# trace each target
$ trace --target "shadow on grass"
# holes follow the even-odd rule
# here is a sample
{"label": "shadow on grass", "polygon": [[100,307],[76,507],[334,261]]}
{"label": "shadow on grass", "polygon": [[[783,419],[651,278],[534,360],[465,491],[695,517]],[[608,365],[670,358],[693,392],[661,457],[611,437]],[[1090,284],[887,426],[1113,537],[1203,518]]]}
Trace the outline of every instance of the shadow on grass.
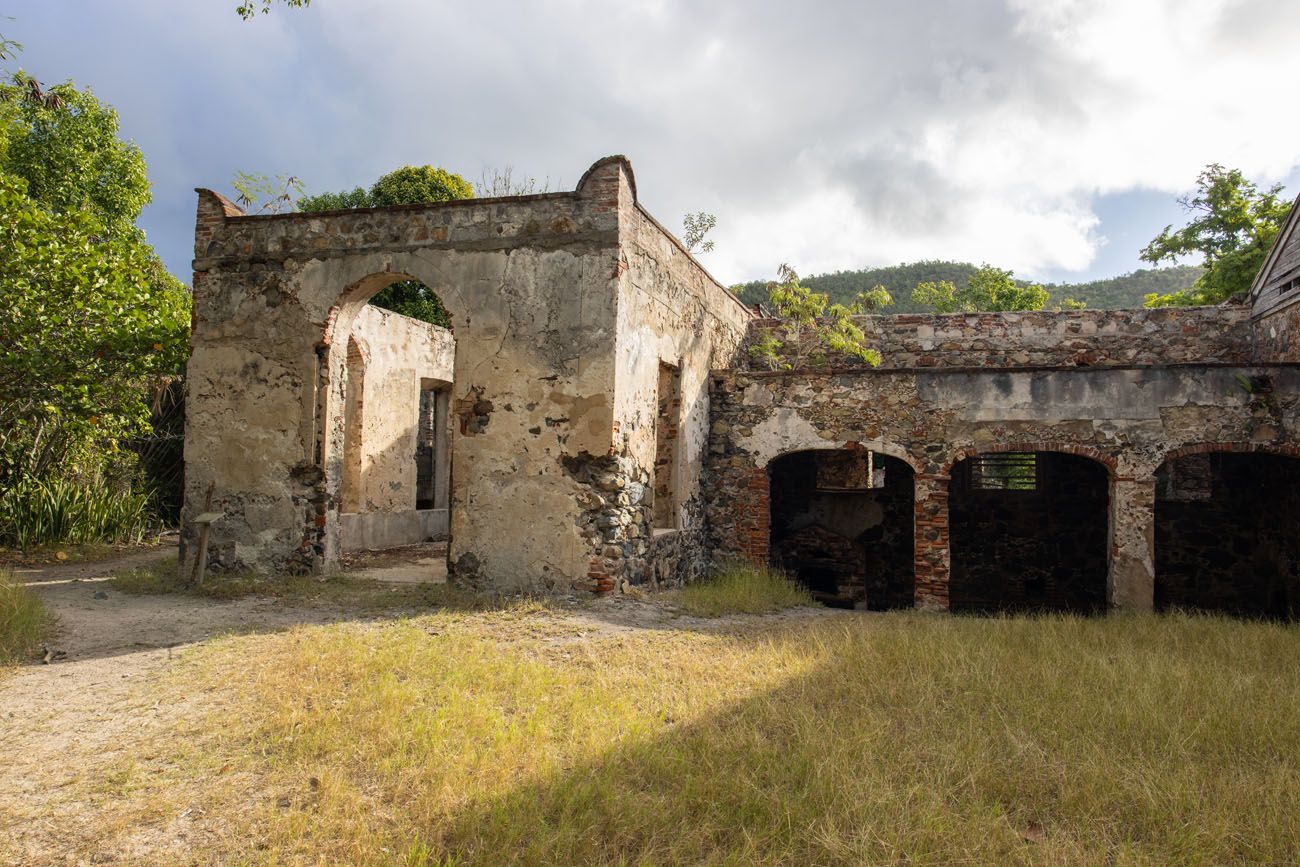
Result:
{"label": "shadow on grass", "polygon": [[689,725],[665,719],[657,736],[623,739],[598,759],[564,768],[429,826],[407,849],[407,863],[667,864],[1297,863],[1300,852],[1300,733],[1294,724],[1300,673],[1288,660],[1300,649],[1300,631],[1208,617],[942,619],[885,614],[872,619],[808,622],[756,640],[817,648],[822,665]]}

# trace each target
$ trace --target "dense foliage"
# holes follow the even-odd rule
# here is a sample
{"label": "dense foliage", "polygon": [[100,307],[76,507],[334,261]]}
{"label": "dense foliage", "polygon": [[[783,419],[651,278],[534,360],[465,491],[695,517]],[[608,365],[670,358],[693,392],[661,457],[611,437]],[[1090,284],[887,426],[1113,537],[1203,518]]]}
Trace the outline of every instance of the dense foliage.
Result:
{"label": "dense foliage", "polygon": [[912,292],[912,300],[938,313],[990,311],[1000,312],[1005,311],[1040,310],[1046,305],[1049,297],[1047,290],[1040,285],[1023,283],[1015,280],[1011,271],[984,265],[977,270],[960,289],[950,281],[922,282]]}
{"label": "dense foliage", "polygon": [[1143,260],[1155,263],[1174,260],[1189,255],[1204,257],[1204,271],[1191,287],[1167,294],[1153,293],[1146,298],[1147,306],[1174,306],[1216,304],[1248,291],[1268,252],[1290,211],[1291,203],[1281,197],[1282,185],[1275,185],[1262,192],[1238,170],[1211,163],[1198,177],[1196,195],[1179,201],[1194,217],[1181,230],[1168,226],[1141,253]]}
{"label": "dense foliage", "polygon": [[[913,290],[920,283],[946,281],[952,283],[957,291],[962,290],[979,268],[974,263],[928,260],[880,268],[837,272],[807,277],[803,281],[809,288],[827,294],[834,303],[850,303],[859,293],[872,286],[881,285],[896,299],[890,313],[933,312],[913,298]],[[1111,309],[1141,307],[1146,294],[1175,292],[1191,285],[1202,272],[1198,266],[1182,265],[1167,268],[1141,269],[1122,276],[1083,283],[1042,284],[1049,296],[1047,307],[1067,307],[1066,299],[1074,299],[1092,308]],[[767,282],[753,281],[732,288],[747,303],[765,303],[767,294]]]}
{"label": "dense foliage", "polygon": [[189,295],[167,272],[134,223],[150,197],[143,158],[136,147],[119,139],[116,111],[69,83],[45,90],[21,73],[0,87],[0,293],[0,486],[11,494],[21,484],[104,485],[106,476],[117,476],[115,495],[124,495],[134,461],[116,450],[119,439],[148,430],[150,387],[181,371],[188,351]]}
{"label": "dense foliage", "polygon": [[[368,189],[357,187],[352,190],[305,196],[297,201],[297,211],[309,212],[447,201],[474,198],[474,187],[460,175],[427,165],[422,167],[407,166],[384,175]],[[414,281],[404,281],[388,285],[370,300],[370,304],[443,327],[451,327],[450,318],[440,298],[429,287]]]}
{"label": "dense foliage", "polygon": [[853,358],[877,367],[882,359],[879,352],[868,345],[863,331],[853,320],[854,315],[893,303],[886,290],[878,286],[862,294],[849,305],[830,303],[827,294],[813,292],[801,283],[798,275],[790,266],[782,264],[779,270],[778,280],[768,284],[768,302],[781,323],[779,328],[764,330],[750,346],[751,357],[773,369],[799,369],[809,365],[825,365],[834,355]]}

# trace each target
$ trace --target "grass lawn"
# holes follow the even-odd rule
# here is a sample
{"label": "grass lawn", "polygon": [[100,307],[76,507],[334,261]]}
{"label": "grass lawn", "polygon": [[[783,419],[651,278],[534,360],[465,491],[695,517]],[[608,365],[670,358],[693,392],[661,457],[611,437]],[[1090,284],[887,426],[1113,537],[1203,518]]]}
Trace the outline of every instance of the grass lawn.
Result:
{"label": "grass lawn", "polygon": [[647,626],[590,610],[567,612],[525,601],[485,611],[445,610],[401,620],[304,627],[277,634],[229,637],[192,651],[156,688],[162,701],[206,694],[210,703],[162,738],[133,746],[99,782],[102,833],[136,833],[198,818],[203,846],[189,851],[199,862],[299,864],[1047,864],[1296,863],[1300,854],[1300,632],[1295,627],[1200,617],[978,618],[825,612],[705,621],[664,617]]}

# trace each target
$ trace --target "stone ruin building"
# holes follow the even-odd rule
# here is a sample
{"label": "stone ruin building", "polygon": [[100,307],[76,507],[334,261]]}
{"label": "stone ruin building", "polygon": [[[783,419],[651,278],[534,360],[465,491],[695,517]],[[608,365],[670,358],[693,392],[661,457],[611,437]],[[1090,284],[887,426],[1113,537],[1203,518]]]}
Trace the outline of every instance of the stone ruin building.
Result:
{"label": "stone ruin building", "polygon": [[[195,518],[212,495],[208,569],[328,573],[344,551],[446,539],[452,580],[502,591],[613,591],[690,581],[726,555],[773,563],[801,580],[828,604],[869,608],[1106,610],[1193,607],[1250,615],[1294,617],[1300,607],[1300,239],[1294,211],[1245,303],[1203,308],[871,316],[860,321],[884,361],[878,369],[846,361],[806,370],[761,370],[747,359],[746,342],[774,324],[740,302],[639,204],[631,164],[619,155],[595,162],[572,192],[318,213],[249,216],[212,191],[199,190],[195,251],[193,348],[188,374],[184,564],[194,561]],[[400,280],[417,280],[437,292],[453,320],[449,331],[366,304],[380,288]]]}

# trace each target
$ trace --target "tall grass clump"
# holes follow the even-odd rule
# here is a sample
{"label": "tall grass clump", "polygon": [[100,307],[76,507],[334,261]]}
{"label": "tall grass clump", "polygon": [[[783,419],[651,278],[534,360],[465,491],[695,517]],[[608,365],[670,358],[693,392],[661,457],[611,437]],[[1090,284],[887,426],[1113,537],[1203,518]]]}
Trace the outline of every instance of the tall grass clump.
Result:
{"label": "tall grass clump", "polygon": [[814,601],[808,591],[780,572],[769,567],[737,562],[724,563],[711,577],[700,582],[686,586],[678,594],[678,603],[687,613],[699,616],[714,617],[729,614],[762,614],[797,606],[812,605]]}
{"label": "tall grass clump", "polygon": [[0,667],[19,662],[30,657],[39,643],[46,621],[45,613],[40,601],[9,573],[0,572]]}
{"label": "tall grass clump", "polygon": [[26,550],[44,545],[65,544],[125,543],[142,541],[151,523],[150,498],[146,493],[130,490],[120,490],[105,479],[97,477],[81,482],[68,479],[43,480],[25,478],[0,492],[0,546]]}

